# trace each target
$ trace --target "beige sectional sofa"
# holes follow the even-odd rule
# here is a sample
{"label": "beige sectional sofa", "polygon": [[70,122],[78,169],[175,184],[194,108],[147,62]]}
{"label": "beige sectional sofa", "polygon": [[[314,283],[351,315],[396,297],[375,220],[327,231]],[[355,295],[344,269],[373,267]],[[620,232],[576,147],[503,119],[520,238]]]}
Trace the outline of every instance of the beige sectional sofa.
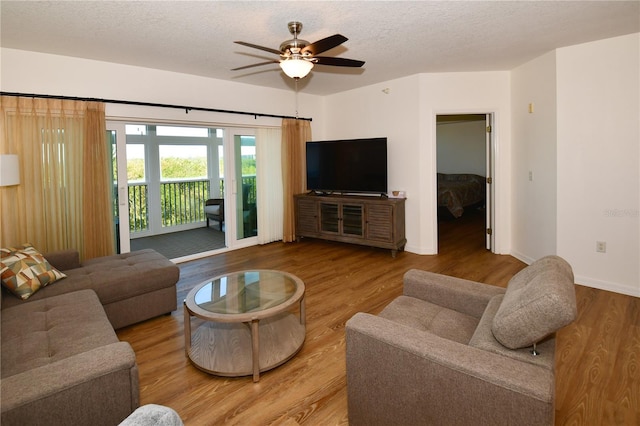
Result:
{"label": "beige sectional sofa", "polygon": [[114,329],[122,327],[173,311],[177,306],[176,284],[179,278],[179,267],[153,250],[143,250],[138,252],[93,259],[80,264],[77,253],[72,251],[45,254],[45,259],[67,276],[41,289],[25,301],[3,290],[1,318],[1,425],[115,425],[122,421],[139,406],[138,370],[133,350],[128,343],[119,341]]}
{"label": "beige sectional sofa", "polygon": [[177,307],[176,284],[179,278],[179,267],[152,249],[148,249],[128,253],[91,259],[80,264],[78,252],[73,250],[43,254],[51,265],[64,273],[67,277],[41,289],[25,301],[5,293],[2,299],[2,308],[13,306],[79,290],[90,289],[96,292],[114,329],[120,328],[164,314],[174,311]]}

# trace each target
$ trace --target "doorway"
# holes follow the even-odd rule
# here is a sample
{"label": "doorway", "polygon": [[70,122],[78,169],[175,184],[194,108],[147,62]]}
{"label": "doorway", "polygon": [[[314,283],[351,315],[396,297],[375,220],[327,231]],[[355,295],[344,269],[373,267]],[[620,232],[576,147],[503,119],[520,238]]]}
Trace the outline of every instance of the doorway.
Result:
{"label": "doorway", "polygon": [[493,232],[493,147],[492,114],[445,114],[436,116],[436,140],[437,166],[436,175],[437,189],[438,252],[453,244],[467,244],[469,248],[475,247],[493,250],[495,236]]}

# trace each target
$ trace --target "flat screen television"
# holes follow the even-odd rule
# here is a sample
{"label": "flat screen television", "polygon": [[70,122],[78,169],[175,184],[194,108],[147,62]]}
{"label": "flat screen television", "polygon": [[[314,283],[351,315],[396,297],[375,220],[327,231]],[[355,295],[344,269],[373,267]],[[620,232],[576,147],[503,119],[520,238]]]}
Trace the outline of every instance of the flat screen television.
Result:
{"label": "flat screen television", "polygon": [[368,138],[364,139],[332,140],[326,141],[308,141],[306,147],[307,190],[323,193],[338,193],[387,194],[387,138]]}

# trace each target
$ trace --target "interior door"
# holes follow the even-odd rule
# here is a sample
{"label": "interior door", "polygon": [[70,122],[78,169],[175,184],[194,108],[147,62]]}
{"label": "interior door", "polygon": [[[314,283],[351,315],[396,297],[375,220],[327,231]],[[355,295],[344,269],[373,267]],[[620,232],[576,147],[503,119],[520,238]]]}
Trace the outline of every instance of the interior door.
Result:
{"label": "interior door", "polygon": [[492,250],[494,238],[493,201],[493,166],[492,155],[493,139],[492,116],[491,114],[486,114],[485,120],[486,128],[486,174],[487,178],[486,183],[486,195],[485,199],[486,225],[487,230],[486,235],[486,250]]}

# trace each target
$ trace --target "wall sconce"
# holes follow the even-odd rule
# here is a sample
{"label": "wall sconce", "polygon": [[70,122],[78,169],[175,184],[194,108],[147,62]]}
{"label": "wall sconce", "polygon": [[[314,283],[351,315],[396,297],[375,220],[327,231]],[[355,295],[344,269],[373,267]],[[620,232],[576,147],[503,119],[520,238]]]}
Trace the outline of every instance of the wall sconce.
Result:
{"label": "wall sconce", "polygon": [[18,185],[20,181],[19,165],[18,156],[14,154],[2,154],[0,157],[0,186],[7,186]]}

